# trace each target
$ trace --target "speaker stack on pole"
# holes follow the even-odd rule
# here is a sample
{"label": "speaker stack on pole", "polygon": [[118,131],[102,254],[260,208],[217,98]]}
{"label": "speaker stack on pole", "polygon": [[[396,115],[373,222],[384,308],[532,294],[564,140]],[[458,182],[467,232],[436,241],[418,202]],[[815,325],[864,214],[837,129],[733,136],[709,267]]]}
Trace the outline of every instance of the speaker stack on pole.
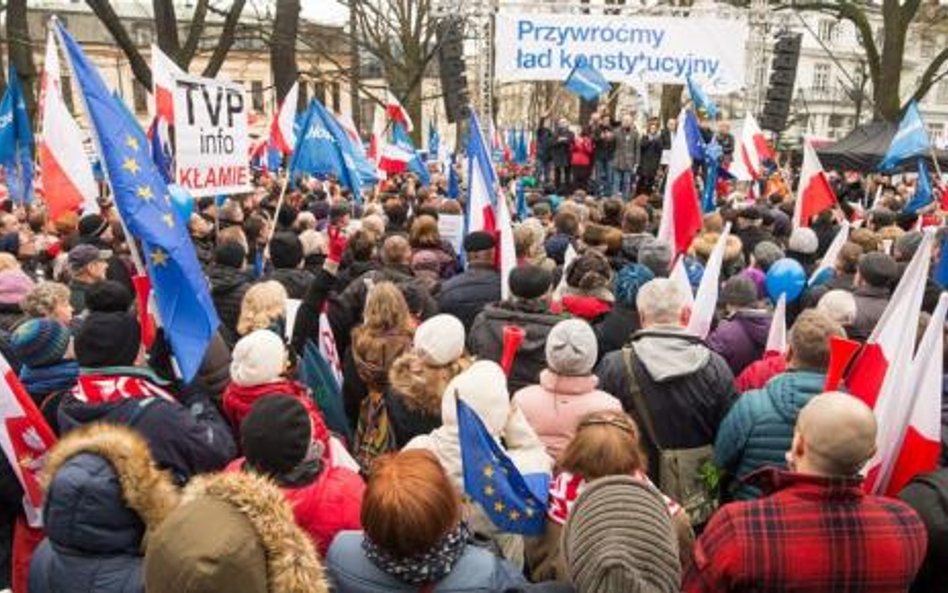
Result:
{"label": "speaker stack on pole", "polygon": [[764,107],[760,119],[761,128],[779,134],[786,128],[792,100],[794,86],[801,50],[802,34],[787,34],[778,37],[775,47]]}
{"label": "speaker stack on pole", "polygon": [[437,51],[441,85],[446,115],[448,122],[453,123],[467,119],[470,114],[470,101],[464,55],[464,22],[462,18],[455,16],[448,16],[439,22],[437,33],[438,46]]}

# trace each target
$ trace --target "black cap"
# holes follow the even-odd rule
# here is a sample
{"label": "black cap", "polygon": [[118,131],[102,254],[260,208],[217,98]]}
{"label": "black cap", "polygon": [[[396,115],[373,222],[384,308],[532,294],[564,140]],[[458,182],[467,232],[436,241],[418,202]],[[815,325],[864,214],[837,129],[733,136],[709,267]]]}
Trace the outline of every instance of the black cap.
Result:
{"label": "black cap", "polygon": [[242,244],[236,241],[225,241],[216,247],[214,253],[214,260],[216,264],[234,268],[240,268],[243,264],[246,256],[246,252]]}
{"label": "black cap", "polygon": [[524,265],[514,268],[510,273],[508,281],[511,293],[515,296],[524,299],[538,299],[545,295],[549,290],[552,283],[552,276],[549,271],[538,266],[530,265]]}
{"label": "black cap", "polygon": [[754,205],[750,205],[743,208],[739,210],[738,215],[741,219],[742,218],[749,220],[758,220],[762,219],[762,212],[758,207]]}
{"label": "black cap", "polygon": [[476,231],[470,233],[464,237],[463,243],[463,247],[466,252],[470,252],[485,251],[494,248],[496,244],[493,234],[485,231]]}
{"label": "black cap", "polygon": [[105,232],[108,227],[108,222],[105,218],[98,214],[88,214],[80,219],[78,225],[78,229],[80,236],[88,238],[99,237]]}
{"label": "black cap", "polygon": [[898,275],[898,265],[892,257],[886,254],[879,252],[870,252],[862,256],[859,261],[858,268],[859,275],[870,285],[876,287],[888,287],[895,281]]}
{"label": "black cap", "polygon": [[291,395],[264,394],[253,405],[240,427],[241,441],[246,460],[257,471],[274,476],[284,474],[292,470],[305,459],[313,436],[312,420],[303,404]]}

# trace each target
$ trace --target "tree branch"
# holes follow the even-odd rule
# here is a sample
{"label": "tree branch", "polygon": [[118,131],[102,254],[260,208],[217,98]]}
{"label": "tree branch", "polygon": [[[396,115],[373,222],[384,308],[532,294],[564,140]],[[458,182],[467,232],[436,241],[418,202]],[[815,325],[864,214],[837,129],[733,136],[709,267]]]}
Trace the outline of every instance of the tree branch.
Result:
{"label": "tree branch", "polygon": [[86,3],[110,33],[118,46],[122,50],[129,62],[136,79],[147,89],[152,89],[152,77],[150,67],[133,42],[123,24],[108,0],[86,0]]}
{"label": "tree branch", "polygon": [[166,0],[152,0],[155,28],[158,47],[181,67],[186,68],[187,64],[180,61],[180,43],[178,35],[178,26],[174,3]]}
{"label": "tree branch", "polygon": [[219,42],[215,47],[213,52],[204,70],[202,75],[206,77],[215,77],[222,65],[226,56],[233,44],[235,37],[235,32],[246,0],[234,0],[226,16],[221,33]]}
{"label": "tree branch", "polygon": [[938,73],[941,68],[948,60],[948,48],[941,51],[928,65],[922,75],[917,89],[902,108],[903,112],[906,106],[913,101],[921,101],[935,83],[935,82],[946,75],[943,73],[939,75]]}
{"label": "tree branch", "polygon": [[881,68],[881,57],[874,38],[872,27],[862,7],[848,0],[842,0],[838,2],[801,2],[791,1],[790,5],[786,7],[802,11],[812,11],[828,13],[849,21],[855,26],[861,38],[861,43],[866,53],[866,60],[874,87],[880,84]]}
{"label": "tree branch", "polygon": [[209,0],[198,0],[192,19],[188,34],[185,43],[180,52],[181,60],[186,64],[190,64],[194,57],[199,46],[199,42],[204,30]]}

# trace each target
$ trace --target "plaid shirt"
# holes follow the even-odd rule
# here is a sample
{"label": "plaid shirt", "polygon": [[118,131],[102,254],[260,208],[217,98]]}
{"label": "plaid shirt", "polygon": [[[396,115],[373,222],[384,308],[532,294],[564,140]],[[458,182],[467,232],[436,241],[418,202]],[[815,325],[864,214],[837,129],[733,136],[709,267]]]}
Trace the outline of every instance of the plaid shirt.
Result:
{"label": "plaid shirt", "polygon": [[685,580],[683,592],[780,593],[903,593],[907,591],[925,556],[927,539],[925,527],[912,509],[900,501],[863,494],[859,478],[827,478],[770,470],[760,477],[769,480],[773,494],[763,499],[724,506],[713,516],[695,548],[695,564]]}

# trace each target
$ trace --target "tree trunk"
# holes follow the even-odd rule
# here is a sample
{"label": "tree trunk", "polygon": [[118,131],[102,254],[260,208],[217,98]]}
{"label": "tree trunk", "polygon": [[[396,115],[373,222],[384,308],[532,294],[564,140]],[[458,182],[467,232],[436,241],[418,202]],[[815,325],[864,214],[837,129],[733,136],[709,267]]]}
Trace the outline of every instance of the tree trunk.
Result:
{"label": "tree trunk", "polygon": [[37,80],[37,72],[34,64],[27,18],[27,0],[9,0],[7,7],[7,34],[9,42],[9,55],[10,61],[16,68],[21,85],[28,112],[32,120],[36,113],[36,98],[35,91]]}
{"label": "tree trunk", "polygon": [[350,91],[351,116],[354,126],[361,134],[362,114],[359,89],[361,85],[361,68],[359,46],[359,34],[358,17],[356,11],[356,6],[350,6],[350,18],[349,25],[351,38],[349,39],[350,73],[349,87]]}
{"label": "tree trunk", "polygon": [[898,2],[886,2],[883,11],[885,25],[883,45],[881,54],[879,83],[874,85],[873,91],[875,108],[873,117],[889,121],[899,121],[901,114],[901,102],[899,93],[908,23],[899,23],[900,19]]}
{"label": "tree trunk", "polygon": [[121,20],[108,0],[86,0],[87,4],[100,21],[107,29],[128,60],[135,78],[147,89],[152,89],[152,77],[150,67],[133,42]]}
{"label": "tree trunk", "polygon": [[296,41],[298,30],[299,16],[301,8],[299,0],[277,0],[270,51],[270,60],[278,104],[282,100],[298,77],[298,71],[296,51]]}
{"label": "tree trunk", "polygon": [[180,67],[186,70],[188,64],[181,61],[181,49],[178,34],[178,25],[174,3],[166,0],[153,0],[152,4],[153,8],[156,37],[158,48]]}
{"label": "tree trunk", "polygon": [[678,117],[682,106],[682,98],[684,87],[683,85],[664,84],[662,88],[660,111],[660,117],[662,122]]}

